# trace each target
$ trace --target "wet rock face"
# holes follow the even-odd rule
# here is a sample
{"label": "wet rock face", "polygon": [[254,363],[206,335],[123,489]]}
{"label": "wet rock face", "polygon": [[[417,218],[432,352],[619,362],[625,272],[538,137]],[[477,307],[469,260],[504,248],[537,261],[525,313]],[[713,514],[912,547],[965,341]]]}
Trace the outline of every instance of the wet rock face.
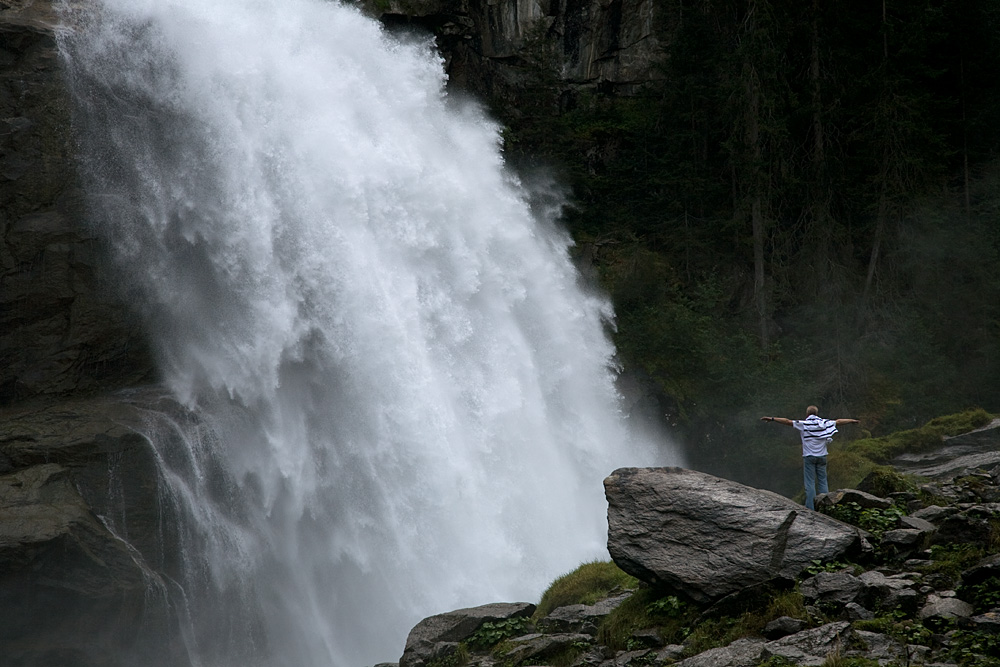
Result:
{"label": "wet rock face", "polygon": [[50,1],[13,0],[0,3],[0,405],[40,394],[60,394],[126,384],[151,373],[148,357],[136,328],[106,287],[100,245],[84,221],[83,195],[78,186],[71,121],[70,99],[61,71],[53,27],[58,21]]}
{"label": "wet rock face", "polygon": [[141,423],[141,412],[118,396],[83,400],[26,404],[0,411],[4,429],[0,437],[0,642],[4,665],[61,665],[114,667],[135,664],[161,665],[182,664],[173,650],[159,639],[177,635],[166,574],[177,569],[174,529],[168,507],[159,505],[158,477],[150,445],[128,425]]}

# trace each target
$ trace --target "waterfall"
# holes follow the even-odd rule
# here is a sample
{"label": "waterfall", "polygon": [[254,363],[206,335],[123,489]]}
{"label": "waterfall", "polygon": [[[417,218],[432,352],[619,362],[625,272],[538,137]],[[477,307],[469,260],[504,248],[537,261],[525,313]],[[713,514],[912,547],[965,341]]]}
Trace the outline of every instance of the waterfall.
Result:
{"label": "waterfall", "polygon": [[429,41],[395,38],[350,6],[314,0],[93,0],[64,4],[60,46],[77,107],[75,119],[92,222],[112,251],[119,284],[147,327],[166,388],[199,418],[186,424],[164,414],[149,431],[177,512],[186,524],[177,530],[187,659],[191,665],[352,666],[399,659],[407,631],[423,616],[492,601],[536,601],[545,584],[584,561],[607,556],[603,478],[617,466],[677,463],[677,456],[633,431],[620,413],[611,345],[606,332],[613,316],[607,299],[584,285],[569,259],[570,238],[557,224],[562,195],[550,184],[526,185],[504,167],[497,126],[476,106],[447,98],[442,64]]}

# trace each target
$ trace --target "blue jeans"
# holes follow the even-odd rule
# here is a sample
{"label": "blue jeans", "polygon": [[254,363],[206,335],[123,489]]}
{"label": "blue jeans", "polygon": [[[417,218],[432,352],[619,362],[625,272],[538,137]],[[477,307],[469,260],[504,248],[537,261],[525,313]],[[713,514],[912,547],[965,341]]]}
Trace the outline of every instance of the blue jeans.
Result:
{"label": "blue jeans", "polygon": [[806,497],[805,506],[810,509],[815,509],[814,504],[814,498],[819,493],[828,493],[827,470],[827,456],[803,456],[803,475]]}

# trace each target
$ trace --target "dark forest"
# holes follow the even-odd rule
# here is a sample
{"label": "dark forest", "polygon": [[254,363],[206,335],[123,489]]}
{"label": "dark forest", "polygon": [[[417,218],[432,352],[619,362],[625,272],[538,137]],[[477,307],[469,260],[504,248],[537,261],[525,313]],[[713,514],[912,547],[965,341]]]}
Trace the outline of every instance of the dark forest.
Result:
{"label": "dark forest", "polygon": [[711,1],[665,0],[658,8],[658,32],[666,45],[656,80],[629,96],[601,88],[567,92],[555,84],[557,63],[541,34],[514,113],[509,105],[495,109],[505,125],[505,151],[513,165],[552,167],[573,192],[566,218],[582,260],[594,265],[616,308],[615,338],[624,369],[648,383],[695,466],[725,476],[781,489],[797,467],[795,442],[757,424],[761,413],[800,417],[811,402],[829,417],[856,417],[863,423],[846,438],[915,427],[935,416],[974,407],[1000,411],[1000,5],[989,0],[868,1],[770,0]]}

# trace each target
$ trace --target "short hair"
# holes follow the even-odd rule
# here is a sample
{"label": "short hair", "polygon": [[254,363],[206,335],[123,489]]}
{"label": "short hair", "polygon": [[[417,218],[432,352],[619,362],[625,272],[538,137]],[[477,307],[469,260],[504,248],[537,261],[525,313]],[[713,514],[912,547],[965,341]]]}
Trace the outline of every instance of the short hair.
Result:
{"label": "short hair", "polygon": [[818,415],[818,408],[814,405],[810,405],[809,407],[808,405],[806,412],[807,416],[816,415]]}

